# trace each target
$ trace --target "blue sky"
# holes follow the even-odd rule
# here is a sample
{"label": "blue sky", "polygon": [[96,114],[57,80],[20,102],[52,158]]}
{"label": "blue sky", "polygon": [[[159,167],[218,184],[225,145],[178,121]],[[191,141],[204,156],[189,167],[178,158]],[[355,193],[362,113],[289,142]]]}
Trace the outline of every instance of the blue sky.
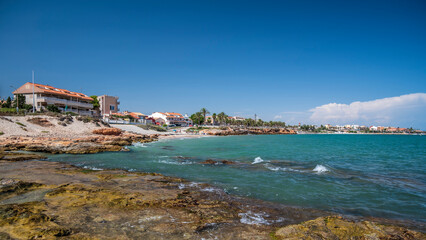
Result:
{"label": "blue sky", "polygon": [[[109,94],[120,97],[121,109],[146,113],[157,111],[172,111],[191,114],[204,106],[212,112],[224,111],[229,114],[249,117],[256,114],[265,120],[279,120],[291,123],[380,124],[421,128],[426,129],[426,96],[421,94],[411,98],[393,99],[399,104],[395,111],[391,104],[379,115],[369,116],[376,109],[327,109],[336,117],[331,119],[316,112],[332,103],[349,105],[354,102],[368,102],[359,106],[369,106],[370,101],[426,92],[426,3],[422,1],[287,1],[8,1],[0,0],[0,97],[11,95],[10,85],[17,86],[31,80],[31,69],[36,71],[36,82],[93,95]],[[349,110],[363,113],[349,119],[346,115]]]}

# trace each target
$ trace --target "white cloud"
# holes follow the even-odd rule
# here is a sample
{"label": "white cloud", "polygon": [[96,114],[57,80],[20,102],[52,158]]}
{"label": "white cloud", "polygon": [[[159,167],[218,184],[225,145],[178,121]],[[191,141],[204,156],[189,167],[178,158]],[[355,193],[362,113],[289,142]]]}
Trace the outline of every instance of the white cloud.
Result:
{"label": "white cloud", "polygon": [[278,119],[282,119],[282,115],[276,115],[275,117],[274,115],[274,120]]}
{"label": "white cloud", "polygon": [[[363,102],[358,101],[347,104],[329,103],[310,110],[311,114],[310,119],[313,123],[320,124],[324,124],[328,123],[333,124],[359,123],[370,124],[385,124],[396,123],[403,118],[407,119],[414,116],[414,115],[419,116],[419,110],[424,116],[426,109],[426,93],[412,93],[414,94],[401,95],[401,96],[386,98]],[[423,120],[419,119],[413,119],[413,121]]]}

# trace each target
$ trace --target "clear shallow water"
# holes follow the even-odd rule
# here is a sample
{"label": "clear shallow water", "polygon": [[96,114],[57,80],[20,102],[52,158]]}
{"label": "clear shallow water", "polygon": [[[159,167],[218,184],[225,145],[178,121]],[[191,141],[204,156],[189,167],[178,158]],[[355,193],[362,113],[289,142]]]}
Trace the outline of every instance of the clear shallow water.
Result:
{"label": "clear shallow water", "polygon": [[[173,176],[182,177],[192,181],[209,183],[223,189],[229,193],[297,206],[329,210],[345,214],[381,217],[426,222],[426,136],[344,135],[264,135],[262,136],[245,136],[211,137],[195,139],[183,139],[168,140],[129,147],[131,152],[114,152],[89,155],[53,155],[48,159],[83,166],[98,168],[119,168],[136,171],[157,172]],[[199,164],[207,159],[232,161],[238,163],[230,165],[221,164],[213,165]]]}

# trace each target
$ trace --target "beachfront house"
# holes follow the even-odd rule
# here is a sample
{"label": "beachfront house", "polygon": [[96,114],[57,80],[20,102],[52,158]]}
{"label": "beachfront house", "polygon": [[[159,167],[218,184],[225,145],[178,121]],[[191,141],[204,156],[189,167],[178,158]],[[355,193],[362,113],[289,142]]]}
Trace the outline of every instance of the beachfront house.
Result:
{"label": "beachfront house", "polygon": [[150,119],[146,119],[149,117],[148,116],[142,113],[138,112],[132,112],[124,111],[123,114],[132,116],[136,122],[144,124],[151,124],[153,123]]}
{"label": "beachfront house", "polygon": [[180,126],[187,126],[192,125],[192,121],[187,115],[183,116],[183,115],[179,113],[169,112],[162,113],[164,112],[155,112],[148,116],[154,119],[155,119],[156,123],[159,124],[173,125]]}
{"label": "beachfront house", "polygon": [[25,96],[25,103],[31,105],[35,104],[36,111],[41,111],[46,109],[48,105],[54,105],[58,107],[60,111],[67,112],[72,112],[81,115],[93,115],[93,104],[91,103],[93,99],[86,95],[82,93],[75,92],[46,85],[39,84],[35,84],[28,82],[23,85],[13,92],[14,95],[20,94]]}
{"label": "beachfront house", "polygon": [[100,108],[99,106],[101,116],[105,118],[111,116],[111,115],[119,112],[119,107],[118,107],[120,103],[118,100],[119,98],[115,96],[101,95],[103,96],[98,96],[97,98],[99,102]]}
{"label": "beachfront house", "polygon": [[227,118],[241,121],[244,121],[245,119],[245,118],[237,116],[230,116]]}

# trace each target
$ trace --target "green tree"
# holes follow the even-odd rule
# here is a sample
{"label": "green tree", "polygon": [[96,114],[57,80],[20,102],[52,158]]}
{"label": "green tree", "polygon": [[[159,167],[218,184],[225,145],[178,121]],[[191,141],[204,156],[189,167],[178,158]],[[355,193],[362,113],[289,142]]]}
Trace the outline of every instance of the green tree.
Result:
{"label": "green tree", "polygon": [[225,118],[228,116],[223,112],[222,112],[217,115],[217,117],[220,125],[221,124],[225,123]]}
{"label": "green tree", "polygon": [[190,117],[194,124],[200,125],[201,124],[204,122],[204,116],[201,112],[197,112],[197,113],[192,114]]}
{"label": "green tree", "polygon": [[[17,107],[17,103],[18,104],[18,108],[21,109],[26,109],[27,106],[24,105],[28,105],[24,102],[26,102],[26,100],[25,96],[21,94],[17,94],[16,96],[15,94],[15,98],[12,103],[12,107],[15,108]],[[31,104],[30,106],[32,107]]]}
{"label": "green tree", "polygon": [[206,108],[202,108],[200,111],[200,112],[203,116],[203,119],[206,120],[206,114],[208,114],[210,113]]}
{"label": "green tree", "polygon": [[96,95],[91,95],[93,96],[89,96],[93,99],[91,103],[93,104],[94,109],[99,109],[100,105],[100,104]]}
{"label": "green tree", "polygon": [[47,110],[51,112],[55,112],[59,113],[62,111],[55,105],[48,105],[47,108]]}
{"label": "green tree", "polygon": [[6,101],[3,105],[3,108],[11,108],[12,106],[12,101],[10,96],[9,96]]}

